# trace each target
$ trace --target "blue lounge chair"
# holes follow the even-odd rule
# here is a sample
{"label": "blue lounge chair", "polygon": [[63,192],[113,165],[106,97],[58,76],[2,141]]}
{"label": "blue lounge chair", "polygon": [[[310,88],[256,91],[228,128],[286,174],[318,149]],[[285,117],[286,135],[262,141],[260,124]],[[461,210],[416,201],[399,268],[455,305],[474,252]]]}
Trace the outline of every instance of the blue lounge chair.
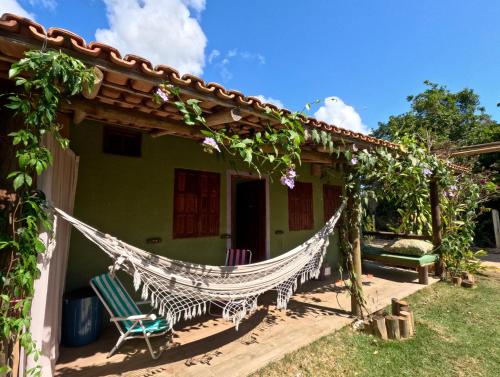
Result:
{"label": "blue lounge chair", "polygon": [[145,339],[146,344],[153,359],[159,359],[162,349],[155,352],[153,350],[149,338],[163,335],[169,332],[169,325],[164,318],[159,318],[154,314],[143,314],[137,305],[149,303],[150,302],[134,302],[117,277],[112,277],[109,273],[96,276],[90,280],[90,284],[109,313],[110,319],[116,326],[120,334],[120,336],[116,344],[106,357],[111,357],[127,339],[141,338]]}

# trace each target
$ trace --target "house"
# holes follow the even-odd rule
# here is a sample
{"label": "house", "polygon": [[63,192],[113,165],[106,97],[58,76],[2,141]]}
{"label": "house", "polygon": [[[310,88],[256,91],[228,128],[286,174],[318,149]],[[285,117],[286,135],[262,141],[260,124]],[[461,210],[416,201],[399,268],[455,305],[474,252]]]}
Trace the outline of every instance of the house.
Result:
{"label": "house", "polygon": [[[203,152],[199,137],[183,124],[181,116],[169,102],[159,106],[151,100],[152,93],[161,82],[166,81],[180,88],[183,97],[200,99],[205,118],[215,126],[233,127],[244,134],[272,121],[264,115],[265,104],[258,99],[187,74],[182,76],[173,68],[162,65],[153,67],[148,60],[134,55],[123,56],[114,47],[95,42],[87,43],[79,36],[67,30],[55,28],[47,30],[33,21],[5,13],[0,20],[0,92],[8,92],[14,88],[6,77],[10,65],[21,58],[26,50],[43,48],[59,49],[96,68],[103,75],[92,95],[82,96],[60,106],[60,118],[64,135],[70,139],[70,150],[63,151],[50,141],[45,141],[55,156],[53,167],[39,180],[38,186],[54,204],[95,227],[139,247],[170,258],[206,264],[223,264],[227,248],[250,248],[253,253],[253,261],[264,260],[280,254],[301,243],[322,226],[338,205],[343,188],[344,161],[313,145],[305,145],[295,189],[291,190],[279,184],[279,177],[259,176],[243,163]],[[31,333],[42,345],[42,364],[49,370],[57,358],[63,292],[87,285],[90,278],[106,270],[111,263],[108,257],[66,224],[58,224],[57,247],[40,261],[42,275],[36,285]],[[307,125],[330,133],[335,142],[345,146],[355,144],[361,148],[380,146],[395,147],[391,143],[308,118]],[[331,242],[326,261],[334,270],[338,262],[338,242]],[[3,132],[15,123],[2,108],[0,120]],[[10,161],[6,155],[2,155],[2,175]],[[0,180],[0,185],[7,187],[8,183]],[[8,152],[2,145],[2,154]]]}

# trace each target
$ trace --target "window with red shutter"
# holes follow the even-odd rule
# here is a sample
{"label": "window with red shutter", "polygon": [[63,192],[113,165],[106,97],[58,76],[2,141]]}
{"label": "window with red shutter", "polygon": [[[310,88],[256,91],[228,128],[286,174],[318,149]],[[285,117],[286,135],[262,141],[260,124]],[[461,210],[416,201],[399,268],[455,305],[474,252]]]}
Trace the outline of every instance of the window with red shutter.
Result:
{"label": "window with red shutter", "polygon": [[323,201],[325,222],[329,220],[340,206],[341,204],[342,188],[341,186],[324,184],[323,187]]}
{"label": "window with red shutter", "polygon": [[174,196],[173,238],[185,238],[209,236],[217,236],[219,232],[220,182],[220,174],[215,173],[182,169],[175,169]]}
{"label": "window with red shutter", "polygon": [[296,182],[294,189],[289,189],[288,192],[289,231],[313,229],[314,225],[313,208],[312,183],[300,182]]}

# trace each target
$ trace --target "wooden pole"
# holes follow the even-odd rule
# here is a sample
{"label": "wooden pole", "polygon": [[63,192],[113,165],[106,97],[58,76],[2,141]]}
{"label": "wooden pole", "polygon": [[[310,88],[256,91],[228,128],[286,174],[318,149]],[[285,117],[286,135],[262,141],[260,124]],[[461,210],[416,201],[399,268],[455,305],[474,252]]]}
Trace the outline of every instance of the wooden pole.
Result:
{"label": "wooden pole", "polygon": [[392,315],[399,316],[401,311],[409,311],[409,306],[408,302],[401,300],[400,300],[396,298],[391,298]]}
{"label": "wooden pole", "polygon": [[387,330],[387,335],[389,339],[393,339],[397,340],[400,339],[399,320],[400,317],[391,315],[389,315],[385,317],[385,318]]}
{"label": "wooden pole", "polygon": [[[361,249],[360,230],[358,222],[353,221],[349,231],[349,240],[352,246],[352,265],[348,268],[352,268],[352,272],[356,279],[357,286],[351,288],[352,290],[356,289],[360,292],[362,292],[362,272]],[[361,316],[361,307],[357,300],[357,297],[351,291],[351,314],[355,316]],[[348,201],[348,213],[357,218],[359,214],[359,206],[357,202],[351,198]]]}
{"label": "wooden pole", "polygon": [[373,335],[378,337],[384,340],[387,340],[388,338],[386,325],[385,318],[384,316],[376,316],[372,318],[371,322],[372,328],[371,330]]}
{"label": "wooden pole", "polygon": [[[439,197],[440,191],[437,179],[433,176],[430,181],[430,201],[432,221],[432,236],[434,249],[440,248],[442,241],[442,231],[441,210]],[[444,270],[444,266],[442,260],[440,259],[436,268],[436,275],[441,276]]]}
{"label": "wooden pole", "polygon": [[492,216],[494,228],[494,233],[496,248],[500,250],[500,222],[499,211],[496,209],[492,209]]}
{"label": "wooden pole", "polygon": [[399,321],[399,327],[400,337],[403,338],[408,338],[410,335],[410,320],[408,317],[404,316],[400,316],[398,317]]}
{"label": "wooden pole", "polygon": [[413,316],[413,313],[408,310],[409,311],[400,311],[399,316],[399,317],[404,318],[406,318],[408,321],[408,330],[409,336],[413,335],[414,331],[415,333],[415,328]]}

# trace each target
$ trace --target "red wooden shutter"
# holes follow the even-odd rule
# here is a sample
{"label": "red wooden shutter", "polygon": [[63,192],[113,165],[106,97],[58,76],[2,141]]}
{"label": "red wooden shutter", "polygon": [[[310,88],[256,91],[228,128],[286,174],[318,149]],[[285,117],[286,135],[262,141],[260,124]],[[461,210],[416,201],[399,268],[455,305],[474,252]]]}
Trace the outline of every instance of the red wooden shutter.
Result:
{"label": "red wooden shutter", "polygon": [[219,213],[220,191],[220,175],[217,173],[213,173],[180,169],[175,169],[174,198],[173,235],[174,238],[183,238],[209,236],[219,235]]}
{"label": "red wooden shutter", "polygon": [[298,230],[313,229],[314,225],[312,190],[312,183],[300,182],[296,182],[294,189],[289,189],[288,192],[289,220],[289,231]]}
{"label": "red wooden shutter", "polygon": [[342,187],[335,185],[329,185],[325,184],[323,187],[323,196],[324,212],[325,222],[329,220],[340,206],[341,205]]}

